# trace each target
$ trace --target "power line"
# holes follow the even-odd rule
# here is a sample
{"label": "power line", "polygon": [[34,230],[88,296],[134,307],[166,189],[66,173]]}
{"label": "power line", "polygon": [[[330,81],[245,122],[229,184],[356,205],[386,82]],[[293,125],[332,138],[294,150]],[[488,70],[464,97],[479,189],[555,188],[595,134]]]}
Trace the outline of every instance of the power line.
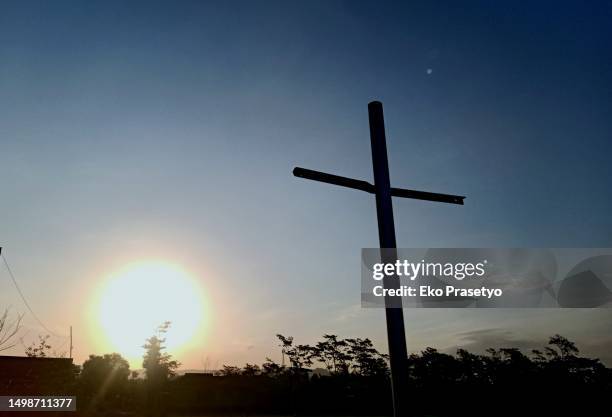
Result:
{"label": "power line", "polygon": [[0,246],[0,256],[3,260],[6,268],[11,279],[11,280],[24,304],[33,317],[40,326],[46,331],[52,335],[57,337],[64,338],[66,337],[57,334],[49,329],[39,318],[34,312],[28,302],[19,286],[15,277],[4,255],[1,250],[2,249]]}

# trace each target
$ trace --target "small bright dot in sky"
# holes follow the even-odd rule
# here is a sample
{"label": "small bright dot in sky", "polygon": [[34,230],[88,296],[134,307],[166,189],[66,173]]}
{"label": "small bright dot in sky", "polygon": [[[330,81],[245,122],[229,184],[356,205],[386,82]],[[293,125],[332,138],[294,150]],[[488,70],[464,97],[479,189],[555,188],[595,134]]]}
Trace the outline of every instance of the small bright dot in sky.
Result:
{"label": "small bright dot in sky", "polygon": [[432,74],[433,70],[434,69],[428,68],[426,71],[427,74],[430,75]]}

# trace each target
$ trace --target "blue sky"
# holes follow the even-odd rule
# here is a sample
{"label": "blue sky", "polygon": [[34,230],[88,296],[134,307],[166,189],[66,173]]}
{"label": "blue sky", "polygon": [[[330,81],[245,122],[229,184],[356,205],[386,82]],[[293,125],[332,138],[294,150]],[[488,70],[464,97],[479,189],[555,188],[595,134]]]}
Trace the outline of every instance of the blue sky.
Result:
{"label": "blue sky", "polygon": [[[612,247],[611,188],[612,7],[609,2],[380,2],[331,1],[311,2],[25,2],[0,2],[0,173],[3,197],[0,206],[0,238],[6,254],[36,312],[59,334],[74,324],[78,359],[98,349],[88,333],[92,327],[83,315],[100,280],[133,259],[160,259],[186,266],[201,282],[215,311],[206,339],[180,358],[188,366],[198,366],[204,356],[220,362],[260,361],[275,348],[274,334],[281,331],[307,343],[324,333],[371,337],[384,349],[384,313],[359,309],[359,248],[377,246],[375,208],[372,196],[292,178],[291,169],[296,165],[371,180],[366,103],[375,99],[384,102],[392,182],[395,186],[467,195],[466,206],[458,207],[415,201],[394,201],[398,245],[405,247],[517,246],[538,247]],[[607,311],[447,311],[406,311],[409,349],[477,344],[484,333],[524,346],[559,331],[597,353],[612,343],[607,334],[612,318]],[[0,277],[0,302],[18,311],[24,309],[3,271]],[[40,331],[31,317],[26,317],[30,337]]]}

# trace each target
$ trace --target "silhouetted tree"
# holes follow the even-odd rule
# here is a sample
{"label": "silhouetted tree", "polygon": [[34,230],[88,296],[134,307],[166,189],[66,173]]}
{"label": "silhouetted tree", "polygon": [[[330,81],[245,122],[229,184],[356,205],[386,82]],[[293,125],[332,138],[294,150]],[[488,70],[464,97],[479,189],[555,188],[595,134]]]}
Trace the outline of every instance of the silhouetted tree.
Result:
{"label": "silhouetted tree", "polygon": [[165,402],[162,397],[162,389],[169,379],[176,374],[176,370],[181,364],[177,361],[172,359],[172,355],[165,352],[165,338],[161,337],[168,331],[171,323],[168,320],[158,327],[156,334],[147,339],[143,347],[146,350],[143,358],[143,368],[145,369],[146,377],[147,405],[147,415],[162,415],[166,406]]}
{"label": "silhouetted tree", "polygon": [[51,337],[48,335],[42,336],[38,335],[38,342],[32,342],[30,346],[26,347],[25,352],[26,356],[31,357],[46,357],[50,356],[51,346],[48,342],[48,339]]}
{"label": "silhouetted tree", "polygon": [[349,370],[349,363],[352,357],[348,352],[348,343],[344,340],[339,340],[336,335],[325,334],[323,337],[323,341],[317,343],[314,349],[314,357],[322,363],[331,374],[346,374]]}
{"label": "silhouetted tree", "polygon": [[252,364],[246,363],[244,367],[241,372],[241,375],[248,376],[256,376],[261,374],[261,370],[259,366],[255,364]]}
{"label": "silhouetted tree", "polygon": [[428,347],[419,354],[413,354],[409,356],[408,364],[409,366],[409,373],[411,377],[419,387],[434,386],[446,386],[459,379],[460,368],[455,357],[441,352],[434,348]]}
{"label": "silhouetted tree", "polygon": [[353,373],[365,376],[386,376],[388,373],[388,366],[387,364],[388,356],[380,353],[374,348],[371,340],[367,338],[365,339],[355,338],[357,339],[346,339],[349,357],[352,362],[351,366],[353,371]]}
{"label": "silhouetted tree", "polygon": [[579,350],[574,343],[570,341],[566,338],[558,334],[557,334],[549,338],[549,345],[551,346],[545,348],[547,355],[553,359],[562,359],[562,360],[574,357],[579,354]]}
{"label": "silhouetted tree", "polygon": [[81,372],[79,378],[80,384],[85,394],[98,402],[104,399],[110,400],[117,402],[119,397],[125,392],[127,381],[130,374],[129,363],[118,353],[99,355],[90,355],[88,359],[83,363]]}
{"label": "silhouetted tree", "polygon": [[457,354],[459,382],[472,385],[476,385],[485,381],[489,382],[487,372],[487,362],[486,358],[480,355],[473,354],[463,349],[458,349]]}
{"label": "silhouetted tree", "polygon": [[222,369],[218,371],[217,375],[222,376],[236,376],[241,375],[241,370],[239,367],[235,366],[223,365]]}
{"label": "silhouetted tree", "polygon": [[277,377],[283,374],[285,370],[284,366],[278,364],[271,359],[266,357],[266,361],[262,365],[262,374],[266,376],[273,377]]}
{"label": "silhouetted tree", "polygon": [[170,377],[175,375],[175,371],[181,364],[175,360],[172,360],[172,355],[165,352],[165,338],[160,336],[167,332],[170,326],[171,322],[165,322],[157,328],[157,334],[148,338],[143,346],[145,350],[143,361],[143,367],[146,372],[146,377],[148,381],[154,385],[158,385],[163,383]]}
{"label": "silhouetted tree", "polygon": [[531,351],[534,359],[533,359],[536,364],[542,364],[546,362],[547,360],[546,355],[541,350],[537,349],[534,349]]}
{"label": "silhouetted tree", "polygon": [[6,308],[0,317],[0,351],[6,350],[11,348],[15,346],[14,338],[15,338],[21,327],[21,322],[23,318],[23,314],[18,314],[15,320],[11,321],[9,319],[9,310]]}
{"label": "silhouetted tree", "polygon": [[286,337],[280,334],[277,334],[277,338],[281,341],[281,345],[283,353],[283,356],[285,356],[289,359],[291,372],[295,374],[303,374],[307,368],[311,366],[315,355],[315,351],[310,345],[293,345],[293,337]]}

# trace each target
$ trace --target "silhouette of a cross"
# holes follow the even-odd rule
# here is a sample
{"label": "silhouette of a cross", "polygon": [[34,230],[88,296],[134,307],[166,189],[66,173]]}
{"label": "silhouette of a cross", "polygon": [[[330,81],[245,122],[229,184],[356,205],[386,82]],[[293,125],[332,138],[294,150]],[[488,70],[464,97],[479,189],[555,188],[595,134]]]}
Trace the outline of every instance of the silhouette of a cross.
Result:
{"label": "silhouette of a cross", "polygon": [[[375,194],[376,200],[380,248],[387,248],[392,250],[381,251],[382,263],[396,263],[396,240],[391,196],[463,205],[464,196],[435,193],[390,187],[390,184],[382,102],[375,101],[368,103],[370,133],[374,179],[374,186],[369,182],[297,167],[293,171],[294,176],[307,179],[355,189]],[[408,358],[401,298],[395,297],[385,297],[385,305],[387,330],[392,384],[392,390],[394,417],[403,417],[409,415],[407,400]],[[394,277],[385,277],[383,281],[384,287],[392,289],[400,286],[399,280]]]}

